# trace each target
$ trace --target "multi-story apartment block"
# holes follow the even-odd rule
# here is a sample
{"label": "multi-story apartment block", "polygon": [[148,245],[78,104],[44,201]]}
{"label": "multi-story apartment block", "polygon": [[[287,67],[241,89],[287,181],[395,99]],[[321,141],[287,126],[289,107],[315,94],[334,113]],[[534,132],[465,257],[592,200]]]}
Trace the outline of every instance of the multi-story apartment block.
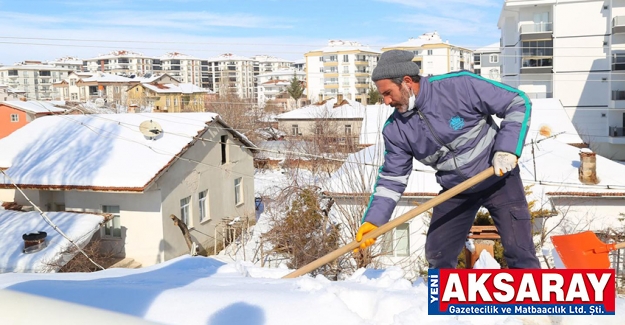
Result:
{"label": "multi-story apartment block", "polygon": [[336,40],[331,40],[326,47],[305,54],[306,64],[306,86],[308,98],[313,101],[321,101],[328,98],[347,99],[354,100],[366,104],[369,90],[372,85],[370,78],[372,70],[376,66],[380,52],[372,49],[357,42]]}
{"label": "multi-story apartment block", "polygon": [[48,63],[57,67],[69,69],[73,71],[79,72],[83,71],[83,60],[74,57],[68,56],[67,56],[55,60]]}
{"label": "multi-story apartment block", "polygon": [[625,160],[625,0],[598,1],[594,0],[550,0],[532,1],[506,0],[498,22],[501,34],[503,64],[502,81],[523,90],[533,97],[551,97],[559,99],[567,111],[582,138],[598,154],[615,159]]}
{"label": "multi-story apartment block", "polygon": [[257,82],[256,77],[259,73],[259,63],[253,59],[228,53],[202,61],[202,88],[208,89],[222,96],[229,94],[235,94],[242,98],[256,100],[257,96],[256,92]]}
{"label": "multi-story apartment block", "polygon": [[476,49],[473,53],[473,71],[477,74],[489,79],[497,81],[501,81],[500,75],[501,73],[501,63],[500,56],[501,52],[499,43],[495,43],[481,48]]}
{"label": "multi-story apartment block", "polygon": [[71,70],[66,68],[60,68],[53,65],[43,63],[39,61],[24,61],[24,62],[11,66],[0,67],[0,84],[4,84],[11,88],[24,91],[25,98],[32,100],[53,100],[58,99],[58,94],[53,87],[53,84],[67,78],[68,74]]}
{"label": "multi-story apartment block", "polygon": [[160,58],[161,65],[163,74],[164,72],[183,83],[189,83],[200,87],[202,86],[201,69],[202,60],[191,56],[176,52],[172,52],[166,54]]}
{"label": "multi-story apartment block", "polygon": [[138,76],[143,76],[146,74],[156,73],[161,72],[162,69],[161,60],[157,58],[146,56],[140,53],[123,50],[115,51],[93,58],[84,60],[86,71],[95,72],[97,71],[119,75],[124,75],[129,76],[133,75]]}
{"label": "multi-story apartment block", "polygon": [[258,62],[259,68],[259,73],[266,73],[278,70],[293,68],[294,62],[288,60],[266,55],[257,55],[250,58]]}
{"label": "multi-story apartment block", "polygon": [[470,70],[472,62],[472,50],[458,46],[452,45],[447,41],[443,41],[437,32],[430,33],[425,33],[416,38],[411,38],[407,41],[402,43],[392,45],[382,48],[382,52],[394,49],[412,51],[416,54],[414,60],[420,68],[420,74],[424,76],[442,74],[459,70]]}
{"label": "multi-story apartment block", "polygon": [[258,91],[257,89],[258,97],[258,103],[260,107],[264,106],[267,101],[279,101],[283,106],[285,110],[293,108],[290,102],[288,93],[284,96],[294,77],[301,81],[305,81],[306,76],[305,72],[290,68],[292,69],[283,69],[265,73],[262,73],[257,76]]}

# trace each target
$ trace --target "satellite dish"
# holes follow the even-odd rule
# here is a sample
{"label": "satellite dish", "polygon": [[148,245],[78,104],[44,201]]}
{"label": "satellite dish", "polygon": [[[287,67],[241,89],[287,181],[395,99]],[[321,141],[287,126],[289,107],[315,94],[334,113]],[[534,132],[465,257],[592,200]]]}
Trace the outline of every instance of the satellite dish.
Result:
{"label": "satellite dish", "polygon": [[105,103],[104,99],[102,98],[99,98],[95,99],[95,105],[100,108],[104,107]]}
{"label": "satellite dish", "polygon": [[145,120],[147,121],[142,122],[139,127],[140,132],[148,139],[153,140],[163,135],[163,130],[162,126],[158,123],[154,121],[150,120]]}

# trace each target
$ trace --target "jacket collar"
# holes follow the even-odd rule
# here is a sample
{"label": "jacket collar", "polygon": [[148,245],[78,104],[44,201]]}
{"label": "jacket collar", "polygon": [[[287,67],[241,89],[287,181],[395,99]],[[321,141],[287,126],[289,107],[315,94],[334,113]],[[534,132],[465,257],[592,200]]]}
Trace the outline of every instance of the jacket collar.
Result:
{"label": "jacket collar", "polygon": [[421,109],[425,104],[429,97],[430,87],[430,83],[425,77],[421,77],[419,83],[420,87],[419,92],[416,96],[415,101],[415,106],[403,113],[399,114],[405,118],[407,118],[413,115],[416,111]]}

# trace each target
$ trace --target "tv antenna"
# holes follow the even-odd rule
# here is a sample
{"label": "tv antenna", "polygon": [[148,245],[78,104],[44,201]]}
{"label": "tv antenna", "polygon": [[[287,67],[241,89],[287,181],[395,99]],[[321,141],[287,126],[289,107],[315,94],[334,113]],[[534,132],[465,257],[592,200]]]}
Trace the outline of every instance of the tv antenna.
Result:
{"label": "tv antenna", "polygon": [[149,140],[154,140],[160,137],[163,133],[163,129],[161,125],[157,122],[152,120],[147,120],[143,122],[142,122],[139,127],[140,132]]}

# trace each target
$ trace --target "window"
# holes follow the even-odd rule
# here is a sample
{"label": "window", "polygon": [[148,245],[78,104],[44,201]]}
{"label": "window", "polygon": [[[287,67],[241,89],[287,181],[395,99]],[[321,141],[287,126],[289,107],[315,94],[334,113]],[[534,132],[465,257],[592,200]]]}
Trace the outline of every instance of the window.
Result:
{"label": "window", "polygon": [[433,55],[433,50],[427,50],[427,55]]}
{"label": "window", "polygon": [[482,74],[481,73],[481,69],[474,69],[474,73],[478,75]]}
{"label": "window", "polygon": [[76,80],[74,79],[70,79],[70,86],[75,86],[76,84]]}
{"label": "window", "polygon": [[102,238],[122,238],[120,216],[120,206],[104,205],[102,207],[102,212],[112,214],[112,219],[106,222],[102,231]]}
{"label": "window", "polygon": [[396,229],[392,232],[387,233],[382,242],[382,253],[386,255],[396,256],[398,257],[409,256],[410,252],[410,240],[409,223],[404,223],[396,227]]}
{"label": "window", "polygon": [[11,122],[19,122],[19,115],[17,114],[11,114],[10,117]]}
{"label": "window", "polygon": [[499,55],[497,54],[491,54],[489,57],[489,62],[492,63],[498,63],[498,61]]}
{"label": "window", "polygon": [[77,100],[78,98],[77,94],[75,93],[71,93],[71,100]]}
{"label": "window", "polygon": [[349,73],[349,66],[344,66],[343,69],[343,73]]}
{"label": "window", "polygon": [[294,124],[293,126],[292,124],[292,135],[295,136],[299,135],[299,130],[298,125]]}
{"label": "window", "polygon": [[227,135],[223,135],[222,134],[220,143],[221,147],[221,164],[226,164],[227,162],[227,143],[228,137]]}
{"label": "window", "polygon": [[209,217],[207,202],[206,204],[208,194],[208,190],[204,190],[198,194],[198,204],[199,210],[200,222],[202,222],[210,219],[210,215]]}
{"label": "window", "polygon": [[344,130],[345,134],[351,134],[352,132],[352,126],[350,125],[345,125]]}
{"label": "window", "polygon": [[343,62],[349,62],[349,58],[348,60],[349,56],[347,55],[343,55]]}
{"label": "window", "polygon": [[189,220],[190,222],[190,204],[191,198],[190,196],[180,200],[180,218],[183,223],[190,227]]}
{"label": "window", "polygon": [[235,200],[235,206],[237,206],[243,203],[243,197],[242,178],[240,177],[234,180]]}

